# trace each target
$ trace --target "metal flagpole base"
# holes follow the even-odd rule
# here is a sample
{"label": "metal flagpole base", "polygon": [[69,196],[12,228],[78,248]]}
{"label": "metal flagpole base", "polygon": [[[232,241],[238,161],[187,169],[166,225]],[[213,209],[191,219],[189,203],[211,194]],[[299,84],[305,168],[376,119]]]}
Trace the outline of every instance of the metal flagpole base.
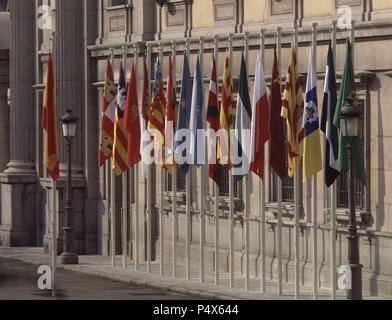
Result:
{"label": "metal flagpole base", "polygon": [[350,300],[361,300],[363,299],[362,294],[362,280],[361,282],[362,276],[362,271],[363,265],[359,264],[349,264],[352,272],[352,289],[351,289],[347,291],[347,298]]}

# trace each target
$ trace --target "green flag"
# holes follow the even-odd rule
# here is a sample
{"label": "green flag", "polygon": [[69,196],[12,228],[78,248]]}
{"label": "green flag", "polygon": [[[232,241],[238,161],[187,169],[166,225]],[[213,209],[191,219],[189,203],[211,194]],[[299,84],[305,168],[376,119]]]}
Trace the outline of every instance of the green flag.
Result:
{"label": "green flag", "polygon": [[[348,165],[346,149],[346,144],[340,128],[340,122],[339,115],[341,110],[348,98],[355,94],[355,81],[352,60],[351,45],[350,40],[347,40],[346,59],[344,71],[338,100],[334,117],[334,125],[339,131],[339,147],[337,164],[341,171],[348,171]],[[363,146],[363,142],[359,137],[355,139],[354,150],[354,169],[356,178],[366,185],[366,177],[364,163]]]}

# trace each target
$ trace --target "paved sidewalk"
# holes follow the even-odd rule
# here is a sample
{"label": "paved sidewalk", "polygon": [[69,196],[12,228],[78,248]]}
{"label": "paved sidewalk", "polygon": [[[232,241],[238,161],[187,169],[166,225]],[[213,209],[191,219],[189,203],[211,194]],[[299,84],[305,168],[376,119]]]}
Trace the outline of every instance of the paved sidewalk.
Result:
{"label": "paved sidewalk", "polygon": [[[173,279],[170,265],[165,265],[165,276],[160,276],[159,272],[160,268],[159,263],[152,263],[152,273],[146,274],[146,265],[140,265],[140,272],[135,272],[134,266],[129,260],[126,270],[122,266],[122,257],[117,257],[115,268],[111,264],[111,258],[102,256],[80,256],[80,265],[66,266],[58,265],[58,268],[75,272],[81,274],[85,274],[118,281],[148,286],[181,294],[193,295],[204,299],[225,300],[239,300],[243,299],[250,300],[288,300],[293,299],[294,293],[294,286],[291,284],[284,284],[283,292],[284,296],[278,296],[277,291],[277,281],[267,281],[265,294],[260,294],[260,279],[252,277],[250,280],[250,290],[244,290],[244,277],[236,274],[235,283],[235,288],[229,288],[229,275],[226,273],[221,273],[219,286],[214,285],[214,272],[206,272],[205,279],[205,283],[200,283],[198,270],[192,270],[192,281],[186,281],[186,268],[178,264],[178,278]],[[52,258],[48,255],[43,255],[43,248],[8,248],[0,247],[0,257],[8,259],[18,260],[37,265],[50,264]],[[312,289],[309,287],[301,287],[301,299],[312,300]],[[328,289],[319,288],[320,299],[329,299],[330,293]],[[338,299],[344,299],[345,295],[339,294]]]}

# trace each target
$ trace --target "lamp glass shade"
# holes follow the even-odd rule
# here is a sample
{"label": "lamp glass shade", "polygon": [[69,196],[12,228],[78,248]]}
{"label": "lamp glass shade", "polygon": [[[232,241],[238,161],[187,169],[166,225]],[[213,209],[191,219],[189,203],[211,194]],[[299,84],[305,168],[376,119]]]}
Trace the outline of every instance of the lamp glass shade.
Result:
{"label": "lamp glass shade", "polygon": [[353,118],[341,118],[340,122],[342,131],[344,137],[357,137],[359,133],[359,118],[355,117],[351,117]]}
{"label": "lamp glass shade", "polygon": [[74,138],[76,134],[76,123],[64,123],[62,127],[63,127],[63,133],[64,137],[69,138]]}

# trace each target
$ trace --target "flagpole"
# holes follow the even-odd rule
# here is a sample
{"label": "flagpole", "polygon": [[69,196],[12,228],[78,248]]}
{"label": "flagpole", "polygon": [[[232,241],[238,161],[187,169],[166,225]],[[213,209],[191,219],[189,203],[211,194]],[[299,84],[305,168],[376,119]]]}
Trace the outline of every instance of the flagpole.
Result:
{"label": "flagpole", "polygon": [[[191,262],[190,252],[191,230],[191,218],[192,220],[191,213],[191,173],[192,167],[190,167],[189,170],[188,174],[186,176],[186,276],[187,280],[191,280]],[[190,55],[190,40],[188,37],[186,40],[186,46],[188,63],[189,63]]]}
{"label": "flagpole", "polygon": [[[152,232],[151,228],[152,224],[151,220],[152,216],[152,165],[150,164],[148,165],[147,188],[147,273],[151,273],[151,250],[152,236]],[[148,79],[149,97],[151,97],[151,72],[150,74],[151,66],[151,45],[147,42],[147,63]]]}
{"label": "flagpole", "polygon": [[[205,206],[204,202],[205,196],[205,164],[200,167],[200,281],[202,284],[205,280],[205,256],[204,258],[205,250]],[[204,90],[204,74],[203,70],[204,46],[204,41],[203,37],[200,37],[200,61],[201,77],[203,85]]]}
{"label": "flagpole", "polygon": [[[331,277],[331,300],[336,300],[337,285],[336,264],[336,190],[336,182],[334,182],[330,189],[331,199],[331,265],[330,269]],[[337,22],[335,19],[332,23],[333,27],[332,28],[332,51],[333,49],[334,63],[336,60],[336,49],[337,27]]]}
{"label": "flagpole", "polygon": [[[173,278],[177,278],[177,248],[178,226],[177,201],[177,165],[175,164],[173,168],[172,179],[172,188],[173,192],[172,209],[173,213],[172,230],[172,240],[173,250],[172,257],[173,271],[172,269],[173,274]],[[176,90],[177,84],[176,61],[176,42],[172,40],[172,57],[173,71],[172,69],[173,75],[173,85]],[[174,145],[173,147],[173,154],[174,152]],[[177,90],[174,91],[177,92]]]}
{"label": "flagpole", "polygon": [[[300,189],[300,178],[299,169],[300,165],[298,165],[294,175],[294,198],[295,202],[294,204],[295,208],[294,209],[295,221],[294,225],[295,243],[295,299],[300,299],[300,268],[299,261],[300,257],[299,252],[299,212],[300,192],[299,187]],[[294,29],[295,35],[294,33],[295,43],[295,53],[298,58],[298,25],[296,20],[294,23]]]}
{"label": "flagpole", "polygon": [[56,203],[56,196],[57,184],[55,180],[53,180],[52,187],[52,296],[55,297],[56,295],[56,278],[57,258],[57,224]]}
{"label": "flagpole", "polygon": [[[277,228],[277,241],[278,263],[278,295],[281,296],[283,295],[283,274],[282,269],[283,265],[282,250],[283,252],[282,243],[282,181],[281,177],[277,175],[278,207],[278,214],[277,219],[278,217]],[[277,47],[278,63],[279,77],[281,78],[282,73],[281,52],[281,47],[282,43],[281,34],[282,28],[278,26],[277,31]],[[280,80],[279,83],[280,85]]]}
{"label": "flagpole", "polygon": [[[250,205],[250,186],[249,186],[251,175],[249,172],[245,177],[244,181],[245,199],[245,256],[245,290],[249,290],[250,287],[249,282],[250,277],[249,272],[249,227]],[[249,33],[245,32],[244,38],[245,50],[245,60],[247,67],[249,63]]]}
{"label": "flagpole", "polygon": [[[135,166],[135,176],[134,187],[135,193],[134,191],[135,197],[135,244],[134,253],[135,271],[138,272],[139,270],[139,166],[137,163]],[[135,78],[138,79],[137,74],[138,66],[138,62],[139,46],[135,43],[134,49],[135,51],[134,56],[135,74]],[[131,234],[132,236],[132,225],[130,225]],[[130,199],[132,199],[131,195],[130,194]],[[132,203],[131,206],[132,208]]]}
{"label": "flagpole", "polygon": [[[165,171],[163,167],[164,166],[160,166],[160,201],[159,220],[160,248],[160,275],[163,276],[164,274],[164,194],[166,177],[165,176]],[[162,44],[163,43],[159,42],[159,58],[161,65],[163,62],[163,49]],[[162,155],[162,163],[165,159],[164,150],[164,146],[162,146],[162,151],[161,149]]]}
{"label": "flagpole", "polygon": [[[219,185],[218,183],[214,181],[214,205],[215,227],[215,285],[219,285],[219,249],[219,191]],[[219,37],[218,35],[214,35],[214,51],[215,63],[216,67],[218,65],[219,53]],[[217,90],[218,92],[219,80],[219,79],[217,79]],[[220,168],[217,169],[220,170]]]}
{"label": "flagpole", "polygon": [[[230,279],[230,288],[234,288],[234,210],[233,206],[234,204],[233,200],[234,196],[234,178],[233,173],[231,168],[229,174],[229,207],[230,229],[230,248],[229,259],[230,267],[229,265]],[[231,32],[229,35],[229,55],[230,53],[229,62],[230,68],[232,67],[233,55],[233,35]],[[229,151],[231,154],[231,150],[232,144],[231,139],[229,139],[230,145]],[[231,158],[229,153],[229,159]],[[229,134],[230,136],[230,131]]]}
{"label": "flagpole", "polygon": [[[116,232],[115,225],[116,221],[115,216],[115,176],[110,160],[109,161],[110,170],[111,188],[111,240],[111,252],[112,266],[115,266],[116,248],[115,241],[116,243]],[[111,48],[111,60],[112,68],[114,65],[114,50],[115,49]]]}
{"label": "flagpole", "polygon": [[355,42],[356,44],[355,37],[355,25],[356,21],[354,20],[352,20],[351,23],[352,27],[351,28],[350,34],[350,38],[352,46],[351,55],[352,53],[352,62],[354,73],[355,75],[356,67],[356,47]]}
{"label": "flagpole", "polygon": [[[260,201],[260,205],[261,239],[261,284],[260,282],[261,288],[261,292],[265,294],[266,288],[266,234],[265,236],[266,230],[265,202],[265,184],[264,180],[260,179],[259,178]],[[260,60],[264,68],[265,59],[264,55],[265,49],[265,31],[261,29],[260,34]],[[264,145],[262,149],[265,149]]]}
{"label": "flagpole", "polygon": [[[317,230],[318,226],[317,219],[317,174],[313,176],[312,182],[312,200],[311,204],[313,228],[313,300],[318,300],[318,276],[319,278],[318,271],[318,241],[317,237],[318,233]],[[312,23],[312,46],[313,70],[317,76],[317,23]]]}
{"label": "flagpole", "polygon": [[[127,175],[126,171],[122,173],[122,222],[123,244],[123,268],[126,269],[127,265],[126,259],[127,255],[127,240],[128,242],[127,233],[128,229],[127,227],[128,223],[127,218],[127,189],[128,185],[127,180]],[[123,58],[123,67],[125,75],[125,80],[126,78],[126,72],[127,52],[127,48],[124,46],[122,46]]]}

